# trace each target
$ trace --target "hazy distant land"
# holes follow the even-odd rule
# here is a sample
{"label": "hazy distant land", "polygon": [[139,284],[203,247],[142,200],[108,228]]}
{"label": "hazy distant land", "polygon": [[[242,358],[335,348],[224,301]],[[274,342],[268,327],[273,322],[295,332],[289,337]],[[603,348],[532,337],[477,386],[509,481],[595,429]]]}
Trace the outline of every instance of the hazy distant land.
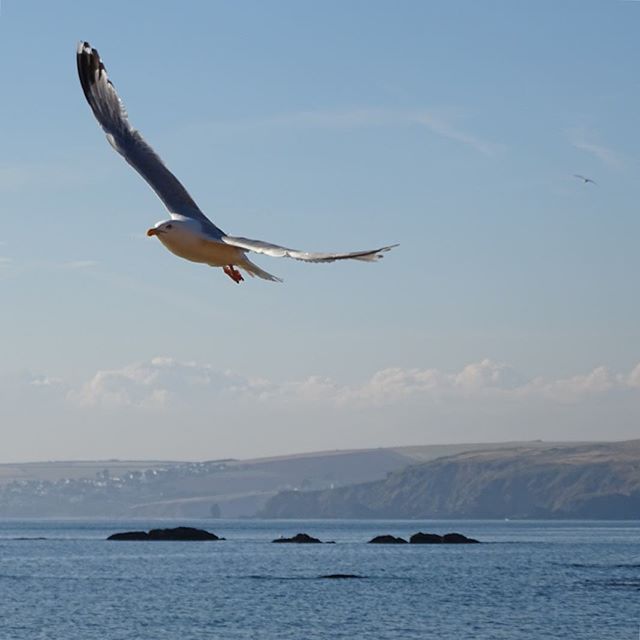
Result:
{"label": "hazy distant land", "polygon": [[283,492],[269,501],[261,513],[266,518],[409,518],[464,519],[505,518],[538,519],[558,518],[575,519],[640,519],[640,440],[624,442],[542,447],[525,446],[481,451],[471,451],[437,459],[391,473],[383,480],[315,492]]}
{"label": "hazy distant land", "polygon": [[640,518],[640,440],[626,442],[600,443],[543,442],[439,445],[314,453],[249,460],[220,460],[200,462],[158,461],[64,461],[0,465],[0,517],[139,517],[393,518]]}

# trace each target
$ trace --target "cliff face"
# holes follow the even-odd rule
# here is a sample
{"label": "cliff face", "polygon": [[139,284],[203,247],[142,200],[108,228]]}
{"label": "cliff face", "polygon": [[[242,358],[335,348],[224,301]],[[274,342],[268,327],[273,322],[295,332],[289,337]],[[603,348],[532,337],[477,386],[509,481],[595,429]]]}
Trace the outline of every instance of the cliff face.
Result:
{"label": "cliff face", "polygon": [[621,443],[596,444],[548,449],[519,448],[466,453],[413,466],[390,474],[383,480],[320,491],[307,492],[291,491],[279,493],[269,500],[261,513],[262,517],[281,518],[522,518],[629,519],[640,518],[640,440]]}

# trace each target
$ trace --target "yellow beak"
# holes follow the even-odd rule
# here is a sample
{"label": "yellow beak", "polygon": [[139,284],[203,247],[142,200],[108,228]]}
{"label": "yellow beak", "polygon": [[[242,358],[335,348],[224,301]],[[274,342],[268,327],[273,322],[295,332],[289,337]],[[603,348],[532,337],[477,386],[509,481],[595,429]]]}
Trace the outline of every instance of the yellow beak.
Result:
{"label": "yellow beak", "polygon": [[150,228],[146,233],[146,234],[148,237],[157,236],[157,230],[154,228]]}

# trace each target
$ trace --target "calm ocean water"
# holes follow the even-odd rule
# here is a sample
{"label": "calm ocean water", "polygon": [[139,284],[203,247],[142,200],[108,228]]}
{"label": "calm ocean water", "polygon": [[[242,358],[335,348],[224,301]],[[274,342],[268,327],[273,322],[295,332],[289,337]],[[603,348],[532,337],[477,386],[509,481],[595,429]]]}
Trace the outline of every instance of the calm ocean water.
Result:
{"label": "calm ocean water", "polygon": [[[483,639],[639,639],[640,622],[640,522],[336,521],[160,521],[0,520],[0,640],[184,640],[253,638],[260,639]],[[180,525],[203,527],[227,538],[225,542],[107,542],[104,537],[116,531]],[[419,530],[441,533],[457,531],[487,542],[481,545],[445,546],[418,545],[386,546],[364,544],[374,535],[385,533],[406,536]],[[333,545],[271,545],[272,538],[299,532],[337,542]],[[319,576],[336,573],[359,574],[364,579],[330,580]]]}

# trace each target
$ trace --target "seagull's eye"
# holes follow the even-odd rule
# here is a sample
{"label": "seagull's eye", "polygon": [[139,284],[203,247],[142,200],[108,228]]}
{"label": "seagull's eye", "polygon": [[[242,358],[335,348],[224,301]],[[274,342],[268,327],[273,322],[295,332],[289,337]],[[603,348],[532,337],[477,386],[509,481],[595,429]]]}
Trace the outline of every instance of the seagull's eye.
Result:
{"label": "seagull's eye", "polygon": [[167,230],[171,229],[172,227],[171,223],[170,225],[169,223],[166,227]]}

